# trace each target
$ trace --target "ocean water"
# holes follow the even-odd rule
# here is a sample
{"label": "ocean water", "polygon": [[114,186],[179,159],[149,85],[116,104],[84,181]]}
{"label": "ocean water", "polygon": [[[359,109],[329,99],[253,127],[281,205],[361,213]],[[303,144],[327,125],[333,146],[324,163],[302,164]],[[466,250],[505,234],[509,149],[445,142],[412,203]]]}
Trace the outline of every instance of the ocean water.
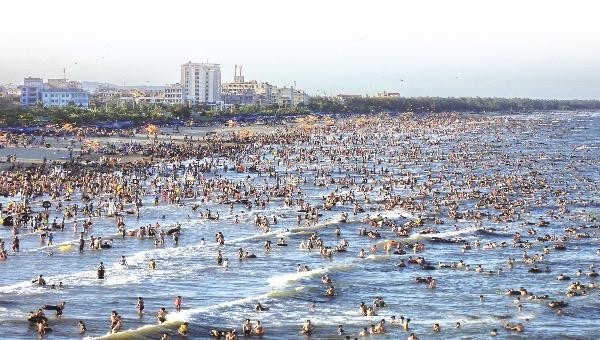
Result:
{"label": "ocean water", "polygon": [[[411,318],[411,332],[389,323],[381,339],[405,339],[412,331],[421,338],[487,339],[492,328],[499,328],[498,338],[595,339],[600,335],[600,289],[589,288],[586,296],[566,297],[567,286],[576,280],[586,284],[600,283],[596,278],[575,275],[578,268],[585,272],[599,260],[598,228],[581,229],[591,238],[566,240],[567,250],[562,252],[552,249],[553,242],[540,242],[535,239],[546,234],[564,236],[566,227],[598,227],[600,196],[597,185],[600,178],[600,115],[592,113],[546,114],[515,116],[453,116],[447,119],[393,117],[355,126],[342,122],[328,131],[312,134],[309,141],[294,140],[260,145],[238,156],[248,166],[254,153],[259,153],[263,163],[275,166],[281,184],[295,184],[294,198],[320,207],[329,193],[347,194],[352,190],[365,211],[354,215],[352,204],[337,204],[314,224],[297,223],[298,206],[284,207],[283,198],[271,197],[265,208],[248,208],[236,203],[231,213],[228,205],[191,198],[183,201],[183,205],[155,204],[152,189],[143,199],[140,217],[123,215],[128,231],[159,222],[163,228],[172,228],[177,221],[183,227],[178,247],[167,235],[165,247],[156,249],[153,240],[116,236],[115,217],[94,217],[83,255],[77,252],[78,235],[71,230],[72,220],[67,220],[64,232],[54,231],[55,246],[42,245],[37,233],[21,230],[21,251],[0,262],[0,332],[2,339],[38,339],[35,329],[26,320],[28,313],[46,304],[68,303],[61,319],[47,312],[52,331],[43,337],[50,339],[112,338],[117,339],[160,339],[163,333],[174,334],[181,321],[190,321],[190,339],[209,338],[209,330],[235,328],[240,332],[244,319],[260,320],[265,328],[264,339],[307,339],[299,333],[302,323],[309,318],[315,325],[314,339],[341,339],[336,326],[343,325],[347,335],[356,336],[361,329],[393,315]],[[525,202],[518,220],[500,223],[486,217],[450,219],[446,204],[456,200],[459,212],[476,211],[477,198],[455,198],[454,191],[502,191],[510,177],[512,189],[504,191],[511,202]],[[378,228],[382,238],[374,239],[359,235],[359,229],[368,227],[364,219],[378,214],[401,225],[419,217],[425,220],[424,226],[413,230],[409,237],[397,237],[388,227]],[[277,186],[277,180],[264,174],[223,171],[223,163],[232,168],[234,160],[220,156],[217,168],[201,175],[206,179],[224,178],[259,188]],[[417,180],[414,188],[397,183],[390,191],[393,196],[412,197],[426,207],[422,212],[403,208],[384,209],[385,194],[379,188],[390,185],[390,179],[406,179],[408,173]],[[520,288],[570,303],[561,317],[546,305],[549,300],[522,300],[522,312],[505,291]],[[348,252],[335,253],[331,258],[298,247],[316,231],[326,245],[335,247],[342,237],[349,242]],[[423,256],[434,265],[464,260],[473,270],[446,268],[426,271],[416,264],[398,269],[397,262],[414,255]],[[406,243],[423,242],[426,250],[415,255],[409,248],[405,255],[384,254],[382,242],[393,239]],[[529,255],[542,254],[545,245],[552,250],[537,265],[552,271],[532,274],[522,259],[524,249]],[[382,296],[388,306],[377,310],[379,316],[367,317],[357,314],[360,302],[370,305],[376,296]],[[114,239],[113,248],[100,250],[87,249],[89,235]],[[123,332],[108,337],[112,309],[124,316]],[[267,234],[253,224],[255,214],[279,219]],[[461,244],[431,242],[431,237],[462,238],[472,244],[473,250],[461,251]],[[149,188],[149,179],[173,176],[172,172],[155,167],[147,170],[148,180],[140,183]],[[41,288],[30,282],[42,273],[49,284],[63,282],[65,289]],[[512,236],[515,231],[533,243],[530,249],[513,247]],[[336,292],[333,298],[325,297],[326,286],[320,280],[325,273],[332,277]],[[416,276],[433,276],[438,283],[435,289],[414,282]],[[167,323],[158,326],[154,313],[163,306],[170,312]],[[503,322],[524,323],[524,333],[505,332]],[[138,295],[144,298],[147,312],[141,318],[135,310]],[[258,258],[238,261],[237,248],[253,252]],[[11,228],[0,227],[0,236],[10,250]],[[229,261],[229,268],[218,267],[215,259],[219,249]],[[98,280],[94,269],[102,260],[106,267],[106,279]],[[199,212],[208,209],[220,215],[219,221],[201,218]],[[419,188],[431,174],[431,192],[419,196]],[[213,236],[218,232],[225,234],[225,246],[217,246]],[[487,250],[486,243],[507,241],[508,246]],[[183,310],[174,312],[174,297],[183,297]],[[89,331],[79,335],[77,320],[85,322]],[[568,213],[559,213],[559,200],[567,200]],[[270,310],[256,313],[253,306],[259,301]],[[497,216],[499,211],[489,206],[478,211]],[[331,178],[335,183],[320,187],[313,182]],[[476,273],[474,269],[478,264],[495,274]],[[561,272],[572,277],[568,282],[555,280]],[[549,221],[549,226],[523,225],[541,220]],[[263,251],[264,241],[272,240],[272,252]],[[148,270],[148,260],[156,259],[158,269]],[[275,246],[281,236],[289,242],[287,247]],[[431,331],[433,322],[442,325],[440,334]],[[477,228],[496,228],[495,233],[480,233]],[[420,234],[424,228],[435,228],[437,234]],[[511,270],[507,265],[509,256],[518,260]],[[4,205],[20,197],[0,197]],[[350,214],[347,223],[338,222],[342,213]],[[308,266],[313,270],[297,273],[298,265]],[[435,212],[432,198],[440,200],[440,210]],[[128,266],[117,264],[122,255],[127,257]],[[176,178],[183,179],[183,169],[174,170]],[[357,256],[361,247],[368,253],[364,259]],[[354,178],[356,184],[339,183],[346,178]],[[51,207],[51,219],[62,214]],[[373,187],[364,196],[360,186]],[[467,178],[475,184],[469,189],[464,183]],[[538,235],[527,235],[530,228],[536,229]],[[341,228],[341,237],[335,236],[335,227]],[[76,191],[72,204],[81,199]],[[432,223],[436,216],[445,224]],[[329,172],[317,178],[318,170]],[[492,185],[481,185],[486,178]],[[368,252],[376,244],[378,251]]]}

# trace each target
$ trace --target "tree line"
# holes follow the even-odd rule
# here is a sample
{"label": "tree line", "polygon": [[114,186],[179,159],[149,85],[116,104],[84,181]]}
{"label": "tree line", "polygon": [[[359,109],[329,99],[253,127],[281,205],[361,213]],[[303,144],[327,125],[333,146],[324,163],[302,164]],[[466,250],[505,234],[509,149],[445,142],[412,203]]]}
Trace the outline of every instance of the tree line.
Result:
{"label": "tree line", "polygon": [[165,106],[154,104],[95,104],[89,110],[72,105],[64,107],[44,107],[40,105],[27,108],[12,102],[0,100],[0,126],[25,126],[64,123],[89,124],[99,122],[130,121],[141,124],[151,121],[156,123],[167,122],[177,119],[186,121],[193,117],[200,117],[207,120],[217,117],[221,117],[256,114],[261,115],[295,115],[313,113],[355,113],[362,114],[386,112],[473,112],[477,113],[492,112],[512,112],[519,113],[535,111],[561,111],[600,110],[600,100],[567,100],[515,98],[467,97],[448,98],[440,97],[403,97],[389,98],[367,97],[312,97],[308,105],[301,104],[294,107],[281,107],[277,105],[264,106],[254,105],[240,105],[219,109],[203,105],[190,106],[182,105]]}

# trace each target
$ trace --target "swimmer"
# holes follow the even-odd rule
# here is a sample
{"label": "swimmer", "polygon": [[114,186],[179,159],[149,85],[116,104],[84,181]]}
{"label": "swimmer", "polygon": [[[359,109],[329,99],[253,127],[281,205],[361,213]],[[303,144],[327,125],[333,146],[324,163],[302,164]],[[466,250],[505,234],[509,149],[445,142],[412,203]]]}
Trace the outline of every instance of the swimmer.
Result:
{"label": "swimmer", "polygon": [[189,324],[188,322],[184,322],[183,325],[182,323],[178,329],[177,334],[182,336],[186,336],[189,332]]}
{"label": "swimmer", "polygon": [[504,326],[504,328],[511,331],[522,332],[524,331],[524,327],[523,324],[519,323],[515,324],[505,323]]}
{"label": "swimmer", "polygon": [[87,328],[85,324],[82,320],[79,320],[78,323],[79,332],[82,334],[86,332]]}
{"label": "swimmer", "polygon": [[365,316],[367,315],[367,306],[363,303],[365,302],[361,302],[360,306],[359,307],[359,314]]}
{"label": "swimmer", "polygon": [[311,320],[306,320],[306,321],[303,325],[301,330],[301,334],[306,335],[311,335],[314,330],[315,327],[314,326],[311,322]]}
{"label": "swimmer", "polygon": [[158,323],[163,323],[167,320],[166,319],[168,313],[164,307],[161,307],[157,313],[157,320],[160,322]]}
{"label": "swimmer", "polygon": [[375,326],[374,331],[375,334],[381,334],[385,333],[385,319],[381,319],[379,323]]}
{"label": "swimmer", "polygon": [[366,328],[365,326],[361,332],[359,332],[358,336],[363,337],[365,337],[369,336],[369,332],[367,326]]}
{"label": "swimmer", "polygon": [[39,277],[33,280],[32,283],[36,283],[37,285],[44,286],[46,285],[46,282],[42,275],[40,273]]}
{"label": "swimmer", "polygon": [[246,319],[244,323],[242,325],[242,332],[244,336],[248,336],[252,334],[253,325],[250,320],[251,319]]}
{"label": "swimmer", "polygon": [[255,325],[252,330],[252,334],[255,335],[260,336],[264,335],[264,329],[262,325],[260,320],[257,320]]}
{"label": "swimmer", "polygon": [[406,318],[405,320],[404,316],[401,316],[402,328],[403,326],[404,331],[408,331],[409,329],[409,324],[411,320],[410,318]]}
{"label": "swimmer", "polygon": [[56,314],[57,317],[61,317],[66,304],[64,301],[57,305],[45,305],[43,309],[48,310],[54,310]]}
{"label": "swimmer", "polygon": [[259,301],[255,306],[255,311],[268,311],[269,309],[270,308],[263,306]]}

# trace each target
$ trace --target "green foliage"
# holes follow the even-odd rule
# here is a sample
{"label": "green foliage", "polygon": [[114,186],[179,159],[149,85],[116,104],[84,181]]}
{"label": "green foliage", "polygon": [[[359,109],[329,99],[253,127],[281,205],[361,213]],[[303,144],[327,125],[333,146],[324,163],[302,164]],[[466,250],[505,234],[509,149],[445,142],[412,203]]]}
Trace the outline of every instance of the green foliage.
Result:
{"label": "green foliage", "polygon": [[233,107],[227,108],[223,110],[217,110],[211,113],[220,116],[234,115],[255,114],[274,116],[280,115],[284,116],[286,115],[307,114],[311,112],[304,104],[300,104],[295,107],[280,107],[277,105],[271,105],[267,106],[263,105],[234,105]]}
{"label": "green foliage", "polygon": [[556,111],[573,110],[600,110],[600,100],[567,100],[512,98],[492,98],[470,97],[451,98],[433,97],[411,97],[389,98],[364,97],[343,99],[327,97],[313,97],[308,105],[300,104],[293,108],[289,107],[249,105],[237,105],[224,109],[215,109],[205,105],[191,107],[184,105],[165,106],[153,104],[96,104],[87,110],[74,105],[48,108],[40,105],[30,108],[24,108],[12,102],[0,102],[0,126],[22,126],[71,123],[82,125],[98,122],[123,121],[131,121],[142,124],[149,120],[161,122],[176,118],[187,121],[194,112],[209,120],[217,116],[226,116],[252,114],[271,115],[290,115],[307,114],[312,112],[331,113],[378,113],[383,111],[406,112],[521,112],[552,110]]}

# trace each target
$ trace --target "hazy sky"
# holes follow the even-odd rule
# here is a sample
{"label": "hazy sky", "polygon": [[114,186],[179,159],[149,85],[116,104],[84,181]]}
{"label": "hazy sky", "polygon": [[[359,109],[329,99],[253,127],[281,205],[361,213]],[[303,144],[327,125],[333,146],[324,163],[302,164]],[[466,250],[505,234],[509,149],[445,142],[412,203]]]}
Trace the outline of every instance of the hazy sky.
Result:
{"label": "hazy sky", "polygon": [[65,0],[7,0],[0,5],[0,83],[21,83],[24,76],[61,77],[63,66],[71,79],[134,85],[159,85],[179,81],[179,66],[186,61],[207,61],[221,63],[224,83],[232,78],[234,65],[243,65],[246,78],[268,81],[277,85],[292,85],[294,81],[311,94],[354,93],[372,93],[383,90],[396,90],[407,96],[429,95],[450,96],[512,96],[558,98],[600,98],[600,27],[597,1],[481,0],[477,1],[445,0],[436,1],[322,0],[189,1],[179,0],[148,1],[106,0],[69,1]]}

